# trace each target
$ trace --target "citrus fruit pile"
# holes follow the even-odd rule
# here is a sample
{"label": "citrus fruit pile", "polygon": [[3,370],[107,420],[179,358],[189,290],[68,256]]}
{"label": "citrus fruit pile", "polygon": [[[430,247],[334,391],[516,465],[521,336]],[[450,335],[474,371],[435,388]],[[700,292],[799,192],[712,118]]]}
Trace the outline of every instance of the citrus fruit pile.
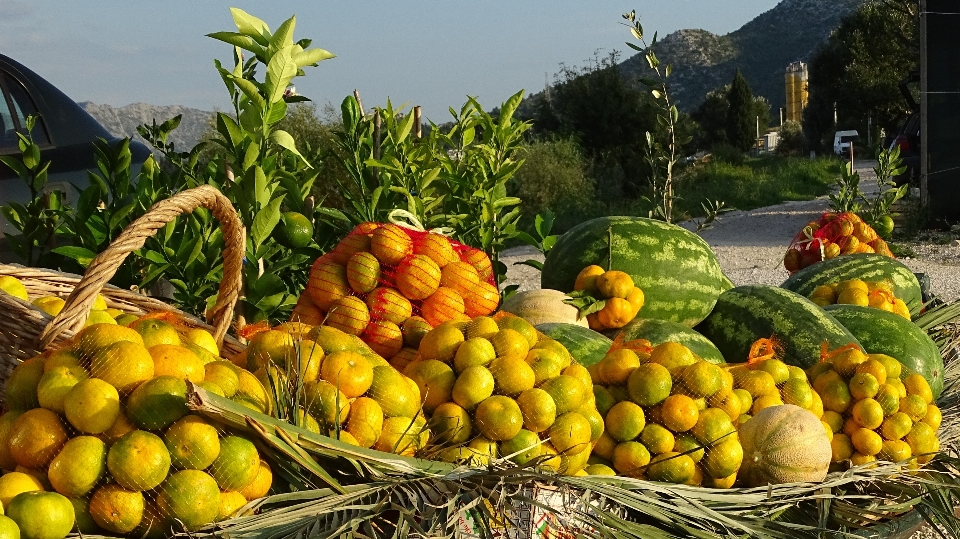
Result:
{"label": "citrus fruit pile", "polygon": [[493,458],[508,458],[519,465],[532,461],[566,475],[583,474],[593,446],[603,431],[603,419],[596,410],[589,371],[573,360],[565,348],[556,341],[540,334],[523,318],[501,313],[495,317],[479,316],[470,321],[454,321],[443,323],[426,334],[421,341],[416,359],[405,367],[404,372],[418,387],[433,436],[431,448],[441,460],[481,465]]}
{"label": "citrus fruit pile", "polygon": [[192,530],[233,514],[250,500],[265,496],[271,484],[271,470],[249,439],[225,433],[186,408],[187,381],[240,402],[267,403],[265,390],[252,374],[221,358],[213,337],[203,330],[183,330],[173,315],[139,317],[128,326],[103,323],[88,326],[62,348],[31,359],[16,367],[7,381],[4,394],[7,412],[0,416],[0,467],[5,473],[0,479],[0,500],[26,537],[57,537],[58,525],[68,533],[76,523],[82,533],[137,534],[167,531],[182,524]]}
{"label": "citrus fruit pile", "polygon": [[597,383],[594,387],[598,411],[604,416],[605,431],[594,446],[595,463],[621,475],[663,482],[729,488],[733,486],[743,457],[743,450],[736,434],[735,421],[741,417],[741,401],[734,389],[734,377],[720,366],[701,360],[686,347],[676,342],[666,342],[650,348],[647,341],[637,340],[614,346],[592,370]]}
{"label": "citrus fruit pile", "polygon": [[878,461],[900,462],[916,457],[910,465],[923,464],[929,461],[939,449],[937,434],[942,418],[939,408],[933,403],[933,394],[927,381],[922,375],[908,372],[895,358],[881,354],[865,354],[857,346],[841,347],[826,358],[808,369],[807,374],[823,403],[823,421],[832,431],[833,462],[838,463],[849,460],[855,465]]}
{"label": "citrus fruit pile", "polygon": [[754,349],[767,345],[768,357],[754,356],[746,363],[732,366],[729,370],[734,382],[734,393],[739,400],[741,413],[736,422],[738,427],[765,408],[787,404],[797,406],[812,413],[818,420],[822,418],[824,409],[821,399],[808,380],[806,373],[802,368],[786,364],[781,360],[773,356],[773,343],[768,339],[760,339],[755,344]]}
{"label": "citrus fruit pile", "polygon": [[809,222],[793,240],[784,257],[784,266],[788,272],[793,273],[820,261],[834,258],[841,255],[860,253],[874,253],[890,257],[894,256],[886,242],[877,233],[873,228],[853,212],[837,213],[827,212],[818,220]]}
{"label": "citrus fruit pile", "polygon": [[[31,299],[25,286],[20,280],[13,276],[5,275],[0,277],[0,292],[9,294],[31,304],[51,317],[58,315],[65,305],[65,299],[54,295],[38,296]],[[127,314],[118,309],[109,308],[104,297],[98,294],[90,311],[85,325],[88,326],[99,323],[116,324],[125,324],[135,319],[135,315]]]}
{"label": "citrus fruit pile", "polygon": [[895,296],[893,284],[888,281],[868,282],[858,279],[852,279],[819,286],[810,293],[810,299],[821,307],[834,304],[850,304],[865,307],[872,307],[897,314],[911,321],[909,308],[903,300]]}
{"label": "citrus fruit pile", "polygon": [[439,234],[414,231],[394,224],[364,223],[359,225],[330,252],[318,259],[313,265],[305,293],[300,297],[291,319],[313,325],[326,325],[360,337],[380,356],[390,359],[406,347],[411,348],[406,353],[411,356],[422,333],[450,320],[468,320],[473,317],[493,313],[499,302],[499,292],[493,281],[492,264],[485,253],[452,241]]}
{"label": "citrus fruit pile", "polygon": [[[634,282],[630,275],[622,271],[613,270],[607,271],[596,265],[590,265],[581,270],[576,279],[574,286],[574,295],[585,293],[598,302],[586,316],[590,328],[599,331],[622,328],[636,317],[644,303],[644,293]],[[602,308],[595,310],[599,306],[602,301]]]}
{"label": "citrus fruit pile", "polygon": [[249,347],[235,361],[246,365],[263,382],[269,394],[299,391],[304,409],[299,411],[302,426],[314,432],[330,436],[351,444],[410,456],[426,444],[429,437],[425,419],[421,412],[420,391],[414,382],[401,374],[359,338],[329,326],[312,327],[301,323],[289,322],[275,328],[257,333],[251,337]]}

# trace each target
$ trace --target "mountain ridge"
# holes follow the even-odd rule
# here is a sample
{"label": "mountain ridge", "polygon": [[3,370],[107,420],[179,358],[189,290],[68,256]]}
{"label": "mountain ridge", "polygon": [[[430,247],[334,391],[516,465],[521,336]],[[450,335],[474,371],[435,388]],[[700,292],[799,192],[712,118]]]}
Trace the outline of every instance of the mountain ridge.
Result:
{"label": "mountain ridge", "polygon": [[136,131],[137,126],[143,124],[151,125],[155,120],[158,125],[178,115],[182,115],[180,126],[171,133],[168,142],[173,142],[177,151],[189,151],[200,141],[207,130],[214,112],[177,105],[158,106],[145,103],[134,103],[119,107],[85,101],[78,104],[83,108],[114,136],[130,138],[150,146]]}
{"label": "mountain ridge", "polygon": [[[785,102],[784,74],[787,66],[794,61],[808,61],[817,49],[839,25],[840,21],[868,0],[783,0],[773,8],[761,14],[730,34],[718,35],[701,29],[687,29],[674,32],[660,40],[654,48],[661,63],[674,65],[669,88],[680,109],[690,111],[699,106],[708,92],[729,83],[738,67],[752,88],[753,94],[765,97],[771,104],[771,116],[776,119],[778,110]],[[643,55],[637,54],[621,62],[620,67],[626,75],[638,76],[649,68]]]}

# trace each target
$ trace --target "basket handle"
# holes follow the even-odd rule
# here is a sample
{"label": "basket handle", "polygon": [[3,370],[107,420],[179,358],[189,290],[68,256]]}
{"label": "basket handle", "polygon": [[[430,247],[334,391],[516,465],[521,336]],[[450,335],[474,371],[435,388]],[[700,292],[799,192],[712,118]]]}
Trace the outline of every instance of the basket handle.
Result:
{"label": "basket handle", "polygon": [[224,250],[223,255],[224,261],[223,278],[220,284],[217,300],[210,315],[215,329],[214,337],[219,347],[222,343],[233,318],[234,308],[239,296],[242,280],[241,272],[245,247],[245,235],[242,223],[231,203],[219,190],[209,184],[183,191],[155,204],[143,215],[130,224],[104,251],[97,255],[87,268],[82,278],[66,301],[62,310],[45,328],[40,339],[40,349],[46,349],[64,330],[76,332],[82,328],[97,295],[114,275],[128,254],[143,247],[145,240],[155,235],[158,230],[182,214],[190,213],[200,206],[208,209],[220,223],[223,232]]}

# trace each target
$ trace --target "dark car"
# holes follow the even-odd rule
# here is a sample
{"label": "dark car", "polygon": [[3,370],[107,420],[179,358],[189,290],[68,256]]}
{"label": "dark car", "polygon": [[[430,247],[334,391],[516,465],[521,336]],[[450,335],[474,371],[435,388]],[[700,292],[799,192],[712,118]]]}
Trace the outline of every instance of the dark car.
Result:
{"label": "dark car", "polygon": [[[34,140],[41,148],[41,161],[50,161],[47,190],[59,190],[66,194],[68,201],[75,201],[76,191],[70,184],[83,188],[89,184],[86,170],[96,169],[94,143],[99,137],[115,143],[120,140],[112,135],[79,105],[47,81],[11,58],[0,54],[0,155],[16,155],[20,153],[16,132],[26,133],[25,120],[30,114],[39,116],[32,133]],[[0,163],[0,205],[13,201],[26,204],[30,197],[29,188],[6,166]],[[132,171],[136,173],[150,153],[145,145],[131,140]],[[0,216],[0,233],[12,233],[16,231]]]}
{"label": "dark car", "polygon": [[906,169],[904,173],[892,179],[898,187],[909,182],[912,186],[919,187],[919,182],[921,162],[921,140],[920,136],[921,130],[921,121],[920,108],[909,89],[910,85],[918,83],[920,79],[918,72],[913,72],[900,83],[899,87],[912,112],[906,119],[896,133],[891,134],[888,149],[896,147],[900,148],[900,156]]}

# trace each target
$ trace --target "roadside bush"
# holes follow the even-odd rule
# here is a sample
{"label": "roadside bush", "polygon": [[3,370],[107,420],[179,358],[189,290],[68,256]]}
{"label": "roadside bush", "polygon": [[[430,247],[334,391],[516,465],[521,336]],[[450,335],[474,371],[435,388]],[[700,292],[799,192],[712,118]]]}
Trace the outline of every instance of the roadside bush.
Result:
{"label": "roadside bush", "polygon": [[587,175],[587,163],[578,145],[571,139],[557,139],[530,143],[525,146],[525,164],[517,173],[511,185],[512,194],[520,198],[525,222],[548,208],[558,216],[555,226],[558,230],[566,227],[567,222],[583,214],[584,206],[593,202],[595,195],[594,183]]}
{"label": "roadside bush", "polygon": [[743,164],[737,165],[718,160],[688,169],[678,180],[677,193],[681,200],[679,206],[689,216],[702,216],[704,212],[697,201],[704,199],[725,201],[727,209],[748,210],[773,205],[792,200],[808,200],[828,193],[835,174],[836,161],[832,159],[811,160],[800,158],[785,158],[773,156],[746,159]]}
{"label": "roadside bush", "polygon": [[711,161],[735,165],[741,165],[746,161],[746,156],[743,151],[729,144],[721,144],[712,148],[711,152],[712,156]]}
{"label": "roadside bush", "polygon": [[783,156],[798,155],[803,151],[805,144],[805,139],[802,127],[799,122],[793,120],[784,122],[779,131],[779,141],[776,148],[776,153]]}

